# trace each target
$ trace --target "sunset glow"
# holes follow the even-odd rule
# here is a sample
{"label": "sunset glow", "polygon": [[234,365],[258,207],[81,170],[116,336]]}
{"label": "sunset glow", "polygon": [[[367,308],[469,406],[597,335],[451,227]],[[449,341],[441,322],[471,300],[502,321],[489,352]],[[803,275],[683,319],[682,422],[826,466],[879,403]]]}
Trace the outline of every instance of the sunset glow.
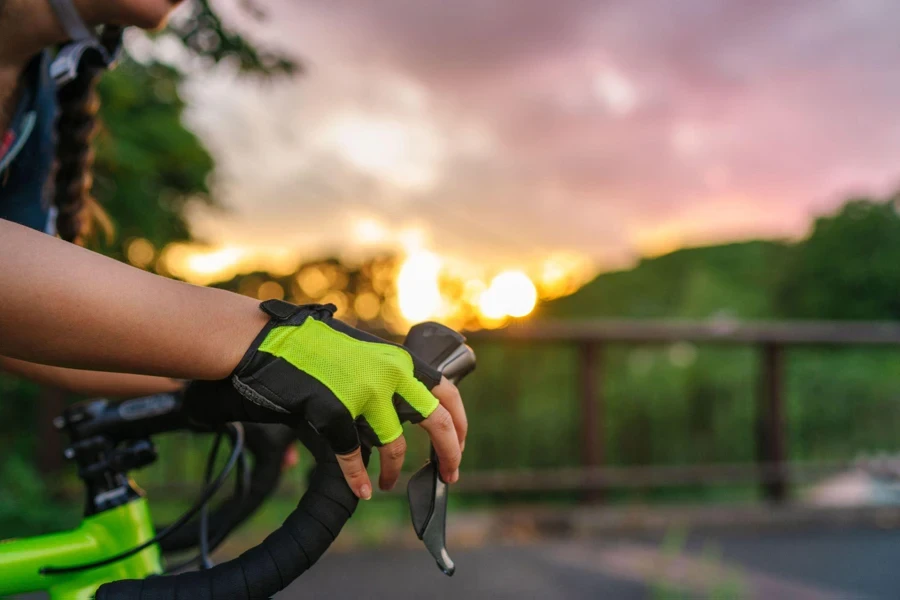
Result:
{"label": "sunset glow", "polygon": [[[299,263],[295,253],[281,249],[261,248],[247,248],[235,246],[208,247],[197,244],[172,243],[165,247],[159,254],[156,270],[163,274],[173,276],[198,285],[206,285],[226,281],[238,275],[259,271],[266,271],[276,276],[288,275],[294,271]],[[136,266],[143,266],[134,261],[129,256],[129,261]]]}
{"label": "sunset glow", "polygon": [[479,304],[482,313],[489,318],[496,319],[506,317],[522,318],[531,313],[535,307],[537,300],[537,290],[534,284],[525,273],[518,271],[504,271],[493,278],[488,288],[481,296]]}
{"label": "sunset glow", "polygon": [[397,286],[400,312],[410,322],[424,321],[437,315],[442,303],[442,298],[439,287],[439,278],[441,266],[441,261],[435,254],[425,251],[421,251],[408,257],[401,268],[397,278]]}
{"label": "sunset glow", "polygon": [[243,254],[239,249],[233,248],[222,248],[224,249],[203,254],[200,253],[189,256],[187,260],[187,267],[194,273],[201,275],[214,275],[237,264]]}
{"label": "sunset glow", "polygon": [[363,218],[355,222],[354,229],[355,237],[360,244],[368,245],[369,244],[377,244],[385,241],[389,235],[388,231],[382,223],[375,219],[371,218]]}
{"label": "sunset glow", "polygon": [[[337,307],[339,318],[372,322],[395,333],[404,333],[411,324],[427,320],[436,320],[455,327],[471,329],[503,327],[512,319],[525,318],[533,312],[538,302],[573,293],[594,276],[596,269],[590,260],[571,253],[553,254],[525,268],[493,268],[445,256],[424,247],[426,237],[421,229],[407,228],[392,237],[374,221],[364,225],[375,237],[398,238],[398,257],[374,262],[366,269],[366,284],[355,292],[351,290],[347,267],[337,262],[313,262],[297,270],[300,260],[285,253],[268,254],[235,247],[207,248],[182,243],[172,244],[163,249],[156,264],[156,271],[200,285],[219,283],[244,275],[235,291],[261,300],[276,298],[299,302],[331,303]],[[134,241],[129,248],[129,261],[136,266],[148,267],[147,259],[153,256],[152,247],[143,241]]]}
{"label": "sunset glow", "polygon": [[[628,268],[635,260],[689,246],[755,238],[797,239],[808,231],[810,216],[834,208],[850,195],[893,194],[900,171],[900,137],[891,125],[900,95],[900,85],[889,75],[898,63],[895,42],[900,3],[851,1],[784,3],[687,1],[668,11],[646,2],[603,3],[566,0],[556,3],[492,3],[487,15],[478,3],[268,2],[265,37],[312,68],[304,76],[267,81],[237,76],[233,69],[200,69],[185,80],[186,122],[216,158],[215,198],[227,211],[200,205],[190,219],[193,233],[213,246],[207,252],[277,244],[296,258],[377,249],[408,258],[425,249],[442,258],[441,277],[460,282],[460,290],[442,289],[438,303],[431,282],[427,300],[403,300],[412,314],[465,314],[498,273],[517,268],[533,282],[540,301],[573,293],[596,270]],[[255,248],[237,260],[227,252],[196,260],[195,268],[173,258],[172,271],[207,282],[221,265],[218,281],[249,268]],[[135,263],[144,264],[150,255],[141,243],[132,251]],[[490,293],[484,301],[488,313],[500,313],[499,301]],[[458,273],[450,259],[469,261],[473,271]],[[234,26],[258,26],[236,16]]]}
{"label": "sunset glow", "polygon": [[501,326],[509,317],[520,318],[529,315],[534,309],[538,300],[538,291],[531,279],[522,271],[510,270],[499,273],[487,284],[480,279],[468,279],[452,287],[458,291],[454,294],[442,293],[441,278],[453,279],[451,271],[443,269],[442,261],[434,254],[422,251],[408,257],[402,265],[397,280],[397,286],[400,310],[404,318],[411,323],[432,319],[456,322],[476,313],[483,325],[489,327]]}

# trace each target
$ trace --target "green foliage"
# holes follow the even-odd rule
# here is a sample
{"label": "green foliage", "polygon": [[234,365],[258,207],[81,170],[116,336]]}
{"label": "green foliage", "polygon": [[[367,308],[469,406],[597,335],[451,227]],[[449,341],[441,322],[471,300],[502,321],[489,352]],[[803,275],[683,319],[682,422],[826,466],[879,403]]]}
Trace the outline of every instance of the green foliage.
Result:
{"label": "green foliage", "polygon": [[26,453],[33,451],[33,436],[23,435],[31,430],[36,414],[35,408],[39,390],[37,385],[7,376],[0,372],[0,457]]}
{"label": "green foliage", "polygon": [[550,318],[597,318],[601,317],[656,318],[705,318],[724,315],[745,319],[763,318],[770,314],[771,290],[776,282],[777,268],[787,251],[787,246],[779,242],[754,241],[717,246],[683,249],[660,257],[642,260],[635,269],[603,274],[573,295],[547,304],[540,308],[539,316]]}
{"label": "green foliage", "polygon": [[817,219],[810,237],[791,249],[787,256],[787,263],[781,268],[779,284],[775,299],[779,316],[794,318],[875,320],[900,318],[900,216],[897,211],[897,200],[877,201],[856,198],[847,203],[835,214]]}
{"label": "green foliage", "polygon": [[36,535],[59,530],[76,525],[80,506],[72,503],[59,503],[52,501],[46,485],[31,465],[18,455],[8,455],[0,464],[0,480],[3,484],[0,488],[0,538]]}
{"label": "green foliage", "polygon": [[[191,9],[192,14],[178,22],[172,23],[168,29],[180,37],[186,46],[196,54],[207,58],[217,63],[224,60],[232,60],[238,65],[241,71],[266,74],[292,74],[298,70],[298,64],[293,60],[277,54],[256,48],[241,36],[227,29],[220,18],[212,9],[208,0],[193,0]],[[244,0],[241,4],[245,11],[255,18],[261,20],[265,19],[265,13],[261,7],[248,0]]]}
{"label": "green foliage", "polygon": [[100,85],[102,127],[95,143],[96,160],[94,194],[113,220],[117,232],[111,245],[100,242],[99,250],[120,259],[124,257],[124,245],[132,237],[145,237],[158,248],[170,242],[191,239],[184,215],[185,206],[191,201],[212,202],[208,193],[207,180],[213,169],[213,160],[197,137],[183,126],[181,119],[184,106],[177,89],[181,76],[174,69],[159,65],[146,67],[126,59],[116,70],[105,75]]}
{"label": "green foliage", "polygon": [[[895,320],[900,318],[900,219],[893,201],[853,200],[832,215],[818,219],[810,237],[794,245],[759,241],[680,250],[665,256],[643,260],[632,270],[602,275],[575,294],[543,306],[540,315],[549,318],[721,318],[756,319],[793,318]],[[705,462],[745,462],[755,459],[754,427],[759,359],[754,348],[695,347],[689,344],[643,347],[623,344],[607,347],[604,365],[606,453],[611,464],[685,464]],[[790,451],[794,459],[850,459],[859,453],[900,448],[900,404],[895,400],[900,383],[896,349],[792,349],[788,355],[786,384]],[[568,391],[564,397],[556,382],[528,387],[528,394],[554,398],[554,406],[578,402]],[[550,371],[571,372],[573,359],[558,357]],[[517,373],[509,373],[496,389],[515,388]],[[547,421],[561,419],[548,410]],[[508,397],[507,407],[518,401]]]}
{"label": "green foliage", "polygon": [[[213,160],[199,139],[182,124],[182,117],[185,106],[177,90],[183,75],[171,66],[156,62],[146,65],[137,64],[126,56],[116,69],[104,75],[99,85],[101,130],[95,142],[94,194],[111,218],[115,229],[114,238],[95,240],[93,248],[118,259],[124,259],[127,242],[136,237],[147,238],[158,250],[170,242],[191,240],[191,236],[184,216],[186,205],[191,202],[213,203],[207,184],[214,167]],[[168,31],[178,36],[195,55],[213,62],[231,61],[237,64],[241,72],[269,75],[292,74],[299,70],[296,62],[283,56],[257,48],[238,34],[229,30],[211,8],[207,0],[193,0],[192,15],[171,24]],[[249,1],[242,7],[256,19],[265,19],[265,13]]]}

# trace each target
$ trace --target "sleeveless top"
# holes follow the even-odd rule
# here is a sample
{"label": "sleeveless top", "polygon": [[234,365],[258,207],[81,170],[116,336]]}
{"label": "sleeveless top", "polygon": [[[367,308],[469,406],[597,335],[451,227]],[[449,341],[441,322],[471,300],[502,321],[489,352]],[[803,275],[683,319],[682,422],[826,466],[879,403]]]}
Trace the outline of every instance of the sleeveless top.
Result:
{"label": "sleeveless top", "polygon": [[52,185],[50,178],[55,152],[55,140],[54,127],[57,109],[55,85],[49,74],[50,54],[45,51],[33,58],[24,71],[21,94],[8,129],[0,135],[0,219],[6,219],[51,234],[55,234],[55,209],[50,205]]}

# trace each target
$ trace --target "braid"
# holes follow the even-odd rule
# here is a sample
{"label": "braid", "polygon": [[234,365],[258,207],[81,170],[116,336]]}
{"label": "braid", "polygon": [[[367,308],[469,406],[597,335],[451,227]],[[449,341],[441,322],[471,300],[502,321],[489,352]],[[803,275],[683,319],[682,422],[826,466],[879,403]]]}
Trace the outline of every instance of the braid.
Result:
{"label": "braid", "polygon": [[[91,237],[95,223],[100,225],[109,241],[112,235],[112,225],[108,217],[91,194],[93,179],[92,171],[94,156],[92,145],[100,102],[96,87],[105,68],[91,65],[83,65],[76,79],[57,91],[59,111],[56,126],[56,159],[53,194],[53,204],[58,212],[56,223],[57,232],[63,240],[81,244]],[[121,33],[121,28],[106,26],[100,40],[105,44],[112,44]]]}
{"label": "braid", "polygon": [[81,244],[89,234],[91,205],[96,205],[90,195],[93,179],[91,171],[94,157],[91,142],[94,134],[99,101],[96,90],[96,85],[101,73],[100,69],[86,69],[73,81],[58,91],[59,114],[56,127],[57,143],[53,203],[58,211],[56,226],[61,239]]}

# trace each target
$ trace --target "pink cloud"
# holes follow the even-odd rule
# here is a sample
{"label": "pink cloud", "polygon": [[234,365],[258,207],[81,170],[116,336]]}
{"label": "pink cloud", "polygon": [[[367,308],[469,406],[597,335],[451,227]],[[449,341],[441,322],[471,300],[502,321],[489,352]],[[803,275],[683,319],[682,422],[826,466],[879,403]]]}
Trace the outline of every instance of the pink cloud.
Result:
{"label": "pink cloud", "polygon": [[[900,179],[900,47],[895,40],[900,4],[887,0],[708,1],[704,0],[605,2],[594,0],[458,0],[454,2],[411,0],[292,2],[273,3],[268,24],[250,26],[253,31],[307,58],[311,74],[273,106],[249,92],[247,126],[259,119],[284,120],[306,133],[337,109],[410,117],[384,99],[390,78],[410,82],[426,99],[414,118],[433,121],[434,130],[450,139],[438,185],[424,193],[396,194],[387,208],[401,207],[432,224],[433,230],[452,229],[445,244],[465,250],[466,223],[440,217],[442,205],[478,218],[483,229],[499,234],[482,238],[481,245],[519,252],[505,237],[527,238],[532,246],[572,247],[599,257],[636,248],[635,232],[685,223],[684,243],[723,236],[800,234],[809,214],[836,205],[848,191],[888,192]],[[454,148],[453,134],[469,126],[490,139],[490,153],[475,156]],[[299,186],[287,204],[300,207],[313,202]],[[215,103],[198,92],[198,102],[215,112]],[[240,213],[249,220],[265,208]],[[717,204],[728,218],[714,218]]]}

